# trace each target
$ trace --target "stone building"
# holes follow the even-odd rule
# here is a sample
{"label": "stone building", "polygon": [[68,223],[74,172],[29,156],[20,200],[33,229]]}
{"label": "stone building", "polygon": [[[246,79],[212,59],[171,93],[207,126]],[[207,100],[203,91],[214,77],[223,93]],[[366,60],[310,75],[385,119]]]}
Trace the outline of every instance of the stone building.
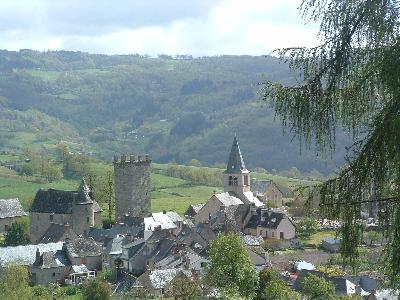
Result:
{"label": "stone building", "polygon": [[46,190],[40,189],[36,195],[30,210],[30,236],[31,242],[36,243],[42,238],[53,224],[58,224],[62,225],[69,224],[74,232],[78,235],[86,235],[93,226],[101,226],[101,210],[98,204],[93,198],[92,193],[83,179],[77,191],[67,191],[51,189]]}
{"label": "stone building", "polygon": [[40,252],[39,248],[37,248],[35,260],[33,264],[29,266],[30,278],[30,282],[33,284],[37,284],[46,285],[50,283],[55,283],[64,284],[65,278],[67,278],[71,267],[70,261],[68,259],[64,250],[61,250]]}
{"label": "stone building", "polygon": [[277,207],[282,207],[283,205],[283,193],[275,182],[271,180],[258,180],[254,178],[251,182],[251,190],[255,196],[259,198],[262,202],[266,203],[269,202],[273,203]]}
{"label": "stone building", "polygon": [[91,238],[77,238],[79,239],[69,240],[64,243],[63,247],[71,264],[77,266],[81,265],[85,265],[88,270],[102,270],[102,253],[103,249],[102,245],[96,242]]}
{"label": "stone building", "polygon": [[151,161],[147,154],[143,160],[140,156],[130,155],[129,160],[128,161],[125,155],[122,155],[119,161],[118,157],[114,157],[115,188],[116,220],[122,220],[126,214],[135,217],[146,217],[149,215],[151,206],[151,190],[150,179],[151,167],[150,169]]}
{"label": "stone building", "polygon": [[236,136],[235,135],[228,160],[227,167],[223,175],[224,192],[213,195],[210,199],[197,213],[194,217],[195,223],[208,222],[214,214],[229,207],[235,206],[235,207],[243,205],[247,207],[250,206],[260,207],[264,205],[258,198],[254,196],[250,189],[250,171],[246,169]]}
{"label": "stone building", "polygon": [[280,211],[262,208],[257,208],[259,209],[252,208],[246,217],[245,224],[244,233],[252,235],[270,239],[291,240],[296,237],[296,228],[292,220],[288,217],[286,213]]}
{"label": "stone building", "polygon": [[19,220],[22,217],[27,215],[27,214],[23,209],[18,198],[14,198],[16,199],[0,199],[0,233],[5,233],[6,230],[10,227],[12,223]]}

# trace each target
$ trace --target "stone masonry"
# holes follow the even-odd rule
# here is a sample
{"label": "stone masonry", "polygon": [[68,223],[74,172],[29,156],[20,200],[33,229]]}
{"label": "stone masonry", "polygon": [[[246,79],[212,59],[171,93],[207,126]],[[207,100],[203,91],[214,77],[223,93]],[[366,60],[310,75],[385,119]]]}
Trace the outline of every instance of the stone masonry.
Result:
{"label": "stone masonry", "polygon": [[145,217],[149,215],[150,211],[151,201],[150,169],[151,161],[147,154],[143,160],[141,156],[130,155],[129,159],[123,154],[119,160],[115,155],[114,160],[115,186],[116,218],[116,220],[122,220],[126,214],[135,217]]}

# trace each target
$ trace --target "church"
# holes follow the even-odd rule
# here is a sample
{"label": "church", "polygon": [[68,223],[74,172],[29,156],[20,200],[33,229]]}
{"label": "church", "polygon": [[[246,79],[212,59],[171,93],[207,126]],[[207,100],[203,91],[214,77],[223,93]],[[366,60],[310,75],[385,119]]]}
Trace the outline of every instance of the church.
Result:
{"label": "church", "polygon": [[231,211],[238,209],[248,209],[250,206],[258,208],[263,206],[263,204],[258,198],[254,196],[250,188],[250,171],[246,168],[236,135],[235,135],[228,160],[227,167],[223,174],[224,192],[213,195],[210,199],[199,211],[194,218],[196,224],[205,222],[212,219],[213,215],[220,211],[227,209]]}

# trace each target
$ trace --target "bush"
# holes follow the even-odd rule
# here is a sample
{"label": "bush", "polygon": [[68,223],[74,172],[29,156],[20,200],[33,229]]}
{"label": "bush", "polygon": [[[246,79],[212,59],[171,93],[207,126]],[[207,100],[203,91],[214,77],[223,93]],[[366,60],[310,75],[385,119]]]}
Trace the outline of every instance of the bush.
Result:
{"label": "bush", "polygon": [[78,287],[77,287],[73,285],[70,285],[66,287],[65,292],[67,296],[72,296],[77,294],[79,290]]}

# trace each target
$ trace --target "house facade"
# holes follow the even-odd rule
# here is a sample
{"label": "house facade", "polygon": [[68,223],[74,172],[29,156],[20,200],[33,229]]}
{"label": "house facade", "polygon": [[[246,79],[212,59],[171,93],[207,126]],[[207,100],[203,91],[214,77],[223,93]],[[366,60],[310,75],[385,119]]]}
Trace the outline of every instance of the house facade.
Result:
{"label": "house facade", "polygon": [[101,214],[101,210],[98,204],[94,199],[92,193],[83,179],[77,191],[67,191],[51,189],[46,190],[42,189],[37,192],[29,213],[30,217],[30,238],[33,243],[37,243],[53,224],[58,224],[62,225],[69,224],[74,232],[78,235],[86,235],[92,227],[102,225]]}
{"label": "house facade", "polygon": [[283,193],[275,182],[271,180],[258,180],[254,178],[253,178],[251,182],[251,189],[254,195],[260,199],[265,204],[269,202],[274,204],[277,207],[282,207],[284,203],[283,202]]}
{"label": "house facade", "polygon": [[244,233],[255,236],[259,236],[263,238],[269,239],[290,240],[296,238],[296,228],[292,220],[288,217],[286,213],[280,211],[269,209],[251,209],[248,214],[246,218],[246,223],[244,229]]}

